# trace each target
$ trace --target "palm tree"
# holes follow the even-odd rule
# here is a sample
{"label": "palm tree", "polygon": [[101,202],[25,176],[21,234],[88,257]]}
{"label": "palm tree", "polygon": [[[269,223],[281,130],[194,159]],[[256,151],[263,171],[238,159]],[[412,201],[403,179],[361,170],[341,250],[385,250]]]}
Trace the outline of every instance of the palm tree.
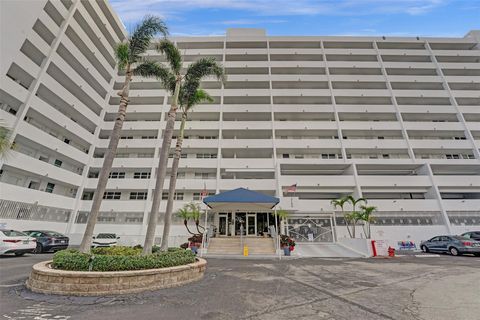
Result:
{"label": "palm tree", "polygon": [[[373,206],[366,206],[362,205],[361,208],[360,216],[360,220],[364,221],[364,225],[362,226],[364,230],[366,238],[369,239],[371,238],[371,222],[374,221],[373,213],[377,210],[377,207]],[[366,225],[366,230],[365,228]]]}
{"label": "palm tree", "polygon": [[188,232],[189,233],[193,235],[195,234],[191,232],[188,226],[188,219],[189,221],[192,217],[192,214],[190,206],[187,204],[182,208],[178,210],[177,215],[179,217],[183,219],[184,220],[184,224]]}
{"label": "palm tree", "polygon": [[[280,208],[276,212],[278,217],[281,221],[281,224],[283,224],[283,228],[280,229],[284,229],[286,225],[286,220],[290,215],[291,214],[287,211]],[[281,232],[280,233],[281,235]]]}
{"label": "palm tree", "polygon": [[[171,218],[174,200],[174,194],[176,185],[178,169],[181,156],[185,127],[188,116],[188,112],[192,110],[194,106],[205,101],[210,102],[214,101],[212,97],[208,93],[201,89],[196,89],[193,94],[188,94],[188,90],[180,90],[183,92],[180,96],[180,107],[182,110],[182,117],[179,134],[177,139],[170,177],[168,197],[164,221],[164,226],[161,246],[160,250],[164,251],[168,249],[168,239],[171,226]],[[197,231],[198,229],[198,222],[197,224]]]}
{"label": "palm tree", "polygon": [[334,207],[335,210],[338,207],[340,207],[342,214],[342,215],[344,218],[349,235],[352,239],[352,235],[349,224],[349,218],[348,220],[345,216],[344,207],[345,205],[348,201],[348,197],[346,196],[343,197],[339,199],[333,200],[332,199],[331,203]]}
{"label": "palm tree", "polygon": [[203,233],[204,232],[199,230],[201,227],[204,231],[205,229],[204,227],[200,225],[201,212],[200,205],[196,203],[192,203],[189,205],[191,212],[191,216],[194,221],[196,226],[197,231],[201,236]]}
{"label": "palm tree", "polygon": [[210,76],[215,76],[223,81],[224,77],[224,70],[212,57],[202,58],[189,65],[184,75],[181,74],[183,64],[183,60],[179,50],[170,40],[163,40],[157,44],[157,49],[160,53],[164,54],[169,66],[169,70],[157,63],[151,65],[149,68],[157,70],[158,76],[166,86],[167,90],[173,93],[171,104],[167,119],[163,137],[162,146],[160,153],[155,187],[145,240],[143,255],[151,254],[155,235],[164,182],[166,175],[168,159],[177,111],[180,92],[182,86],[182,82],[193,84],[198,83],[205,77]]}
{"label": "palm tree", "polygon": [[361,215],[356,209],[357,204],[361,203],[362,202],[366,204],[367,203],[366,199],[362,198],[355,199],[353,196],[350,195],[346,197],[348,202],[352,205],[352,210],[349,215],[345,215],[347,221],[348,219],[351,223],[352,230],[351,237],[355,239],[356,229],[356,225],[361,216]]}
{"label": "palm tree", "polygon": [[118,70],[125,71],[125,77],[123,87],[118,93],[120,97],[120,102],[113,129],[110,138],[109,144],[104,159],[103,165],[99,174],[97,188],[94,196],[90,213],[87,222],[84,234],[79,250],[82,252],[89,253],[94,229],[98,216],[100,207],[103,197],[118,145],[123,124],[129,100],[129,90],[133,75],[141,74],[144,76],[156,76],[152,73],[138,72],[145,69],[145,64],[149,65],[150,61],[145,61],[142,56],[149,47],[154,36],[160,33],[165,37],[168,33],[166,25],[160,18],[152,16],[146,16],[140,24],[136,26],[131,36],[125,41],[117,45],[115,49]]}

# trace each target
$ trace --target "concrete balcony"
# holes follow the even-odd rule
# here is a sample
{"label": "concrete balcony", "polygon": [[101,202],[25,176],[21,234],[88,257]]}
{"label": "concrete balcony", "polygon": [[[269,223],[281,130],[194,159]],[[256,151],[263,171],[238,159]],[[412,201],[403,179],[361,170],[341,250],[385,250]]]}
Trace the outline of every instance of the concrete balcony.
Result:
{"label": "concrete balcony", "polygon": [[467,140],[432,140],[421,140],[409,139],[411,147],[414,149],[468,149],[472,148],[471,142]]}
{"label": "concrete balcony", "polygon": [[89,155],[71,146],[43,131],[23,121],[18,124],[17,129],[19,134],[33,141],[38,144],[55,151],[60,153],[70,158],[82,163],[87,163],[88,161]]}
{"label": "concrete balcony", "polygon": [[430,180],[428,176],[376,176],[358,176],[358,182],[361,187],[387,187],[391,190],[396,190],[393,188],[397,187],[400,188],[404,187],[427,188],[431,186]]}
{"label": "concrete balcony", "polygon": [[424,122],[420,121],[416,122],[409,121],[405,121],[404,123],[405,129],[410,130],[451,130],[455,131],[464,130],[463,125],[462,123],[456,122]]}
{"label": "concrete balcony", "polygon": [[[149,209],[151,206],[151,202],[148,203],[144,200],[103,200],[101,204],[100,211],[107,212],[111,211],[114,212],[143,212],[146,204]],[[79,211],[85,211],[89,212],[91,210],[92,202],[94,201],[90,201],[82,200],[80,206]]]}
{"label": "concrete balcony", "polygon": [[408,147],[406,140],[396,139],[383,139],[385,140],[379,139],[344,139],[342,142],[344,148],[353,149],[407,149]]}
{"label": "concrete balcony", "polygon": [[[223,130],[271,130],[272,128],[272,122],[270,121],[223,121],[222,126],[223,126]],[[212,127],[208,127],[210,128],[204,128],[207,129],[215,129]],[[218,127],[218,121],[217,123],[217,129]],[[197,129],[199,128],[194,128]]]}
{"label": "concrete balcony", "polygon": [[449,95],[448,91],[444,90],[393,90],[393,95],[397,97],[436,97],[434,98],[441,97],[449,97]]}
{"label": "concrete balcony", "polygon": [[[219,144],[219,140],[217,139],[213,139],[209,140],[205,139],[186,139],[184,140],[183,141],[183,149],[194,148],[218,148]],[[176,139],[172,139],[172,146],[173,148],[176,144]]]}
{"label": "concrete balcony", "polygon": [[299,148],[306,149],[327,149],[340,148],[340,144],[339,140],[335,139],[276,139],[275,144],[277,149],[301,149]]}
{"label": "concrete balcony", "polygon": [[280,185],[285,186],[289,186],[298,183],[303,187],[324,187],[326,186],[334,188],[339,187],[355,187],[355,180],[353,176],[343,175],[307,175],[295,176],[297,175],[288,176],[282,175],[280,179]]}
{"label": "concrete balcony", "polygon": [[[288,81],[290,82],[305,81],[316,81],[321,82],[328,81],[328,77],[326,75],[318,74],[314,75],[302,74],[271,74],[270,78],[272,82],[276,81],[280,81],[284,82]],[[229,78],[230,80],[230,75]]]}
{"label": "concrete balcony", "polygon": [[244,159],[234,158],[222,158],[220,163],[220,167],[226,169],[242,169],[246,168],[259,169],[274,169],[274,162],[273,158],[261,159],[256,158],[252,159],[242,158]]}
{"label": "concrete balcony", "polygon": [[329,89],[272,89],[272,95],[275,96],[320,96],[324,97],[326,96],[330,96],[331,94]]}
{"label": "concrete balcony", "polygon": [[39,205],[49,206],[53,207],[64,208],[70,210],[74,207],[75,199],[68,197],[42,191],[38,190],[30,189],[23,187],[5,183],[0,182],[0,188],[2,196],[2,199],[22,202],[33,203],[38,202]]}
{"label": "concrete balcony", "polygon": [[23,171],[32,171],[36,175],[44,176],[54,180],[62,182],[73,185],[80,186],[82,182],[82,176],[73,172],[57,167],[49,163],[44,162],[26,155],[22,153],[11,150],[7,158],[6,159],[5,164]]}
{"label": "concrete balcony", "polygon": [[476,131],[480,131],[480,122],[466,122],[466,125],[469,130]]}
{"label": "concrete balcony", "polygon": [[[107,190],[114,190],[118,189],[123,190],[144,190],[148,189],[149,179],[109,179],[107,183]],[[88,189],[97,189],[98,179],[91,178],[86,179],[85,188]]]}
{"label": "concrete balcony", "polygon": [[[154,158],[116,158],[113,162],[113,168],[147,168],[151,167],[158,162],[158,158],[156,161]],[[93,158],[92,161],[91,166],[95,168],[101,168],[103,164],[104,158]]]}
{"label": "concrete balcony", "polygon": [[431,212],[432,211],[441,211],[438,200],[434,199],[408,199],[390,200],[368,199],[368,206],[376,206],[379,211],[395,211],[399,212],[404,211],[413,211],[421,215],[423,211]]}
{"label": "concrete balcony", "polygon": [[337,130],[337,123],[334,121],[275,121],[275,129],[277,130],[281,129],[288,130]]}
{"label": "concrete balcony", "polygon": [[273,141],[270,139],[222,139],[221,142],[221,148],[225,149],[232,148],[272,148],[273,146]]}
{"label": "concrete balcony", "polygon": [[[176,190],[177,192],[181,192],[183,190],[203,190],[206,185],[207,190],[216,190],[217,184],[217,180],[215,179],[177,179],[176,184]],[[170,179],[166,179],[165,183],[165,187],[168,188]]]}
{"label": "concrete balcony", "polygon": [[454,200],[444,200],[446,199],[442,200],[443,207],[444,207],[446,211],[478,211],[480,207],[480,199],[476,199]]}
{"label": "concrete balcony", "polygon": [[[157,139],[121,139],[119,142],[118,148],[154,148],[156,145]],[[109,140],[110,139],[98,139],[97,147],[100,148],[108,148]]]}
{"label": "concrete balcony", "polygon": [[[187,121],[186,124],[185,128],[188,130],[218,130],[219,128],[219,121]],[[180,128],[180,121],[175,122],[175,130],[179,130]]]}
{"label": "concrete balcony", "polygon": [[389,90],[385,89],[384,90],[380,89],[333,89],[333,95],[337,97],[338,96],[344,96],[349,97],[354,96],[375,97],[383,97],[387,96],[390,97],[390,93]]}
{"label": "concrete balcony", "polygon": [[[234,112],[232,113],[236,113],[253,112],[251,113],[260,112],[271,112],[271,108],[270,104],[257,104],[259,105],[251,104],[247,105],[237,104],[230,104],[228,105],[223,105],[222,110],[224,114],[227,113]],[[201,111],[204,111],[203,105],[202,107]]]}
{"label": "concrete balcony", "polygon": [[[122,128],[124,130],[158,130],[159,128],[163,128],[162,123],[159,121],[125,121]],[[113,130],[114,122],[115,121],[105,121],[101,124],[101,128],[104,130]],[[179,122],[178,124],[178,128],[180,126]]]}
{"label": "concrete balcony", "polygon": [[339,123],[342,130],[401,130],[400,122],[395,121],[366,121],[362,122],[356,121],[342,121]]}
{"label": "concrete balcony", "polygon": [[220,179],[219,182],[219,189],[224,190],[230,190],[241,187],[250,189],[255,190],[276,190],[276,179]]}
{"label": "concrete balcony", "polygon": [[463,188],[476,187],[476,188],[480,187],[480,177],[471,175],[472,176],[454,176],[450,175],[446,176],[438,176],[438,175],[433,177],[435,184],[440,187],[452,187]]}

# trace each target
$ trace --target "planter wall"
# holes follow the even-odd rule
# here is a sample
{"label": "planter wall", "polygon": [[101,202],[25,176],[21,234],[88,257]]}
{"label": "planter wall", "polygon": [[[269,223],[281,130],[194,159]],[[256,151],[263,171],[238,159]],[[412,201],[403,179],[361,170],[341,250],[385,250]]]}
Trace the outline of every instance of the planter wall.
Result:
{"label": "planter wall", "polygon": [[99,272],[68,271],[53,269],[50,266],[51,260],[39,263],[33,266],[30,276],[26,283],[27,288],[37,293],[82,296],[93,296],[127,294],[155,290],[183,285],[195,281],[200,280],[204,275],[207,263],[206,260],[198,258],[197,262],[186,265],[167,268],[129,271]]}

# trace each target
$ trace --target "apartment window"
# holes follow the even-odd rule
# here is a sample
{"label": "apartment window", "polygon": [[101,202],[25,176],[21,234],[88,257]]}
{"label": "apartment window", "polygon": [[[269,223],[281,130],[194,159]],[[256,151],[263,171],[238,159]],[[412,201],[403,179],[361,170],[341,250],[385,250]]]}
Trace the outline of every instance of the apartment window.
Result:
{"label": "apartment window", "polygon": [[[201,194],[202,193],[195,192],[197,193],[193,193],[193,199],[194,201],[198,201],[202,199]],[[211,192],[206,195],[209,196],[215,195],[215,193]]]}
{"label": "apartment window", "polygon": [[99,176],[99,172],[89,172],[88,177],[89,178],[98,178]]}
{"label": "apartment window", "polygon": [[200,159],[204,159],[217,158],[217,154],[203,153],[199,154],[196,154],[196,158]]}
{"label": "apartment window", "polygon": [[125,177],[125,172],[112,172],[109,174],[109,178],[112,179],[124,179]]}
{"label": "apartment window", "polygon": [[[184,198],[184,193],[179,193],[175,192],[174,195],[174,200],[183,200]],[[163,192],[162,195],[162,200],[168,200],[168,192]]]}
{"label": "apartment window", "polygon": [[37,181],[30,181],[29,186],[28,184],[28,188],[36,190],[38,190],[40,186],[40,183]]}
{"label": "apartment window", "polygon": [[151,177],[151,173],[149,172],[136,172],[135,171],[133,179],[134,178],[135,179],[149,179]]}
{"label": "apartment window", "polygon": [[157,139],[157,136],[141,136],[142,139]]}
{"label": "apartment window", "polygon": [[185,176],[185,172],[177,172],[177,178],[182,179],[184,179],[186,175]]}
{"label": "apartment window", "polygon": [[65,142],[63,143],[70,144],[70,140],[66,138],[65,137],[63,141]]}
{"label": "apartment window", "polygon": [[121,139],[133,139],[133,136],[123,136],[121,137],[119,138]]}
{"label": "apartment window", "polygon": [[57,167],[61,167],[63,162],[60,160],[56,159],[54,163],[55,166]]}
{"label": "apartment window", "polygon": [[82,196],[82,200],[92,200],[94,195],[94,193],[92,192],[84,192]]}
{"label": "apartment window", "polygon": [[147,192],[130,192],[130,200],[143,200],[147,199]]}
{"label": "apartment window", "polygon": [[283,154],[282,157],[284,158],[288,158],[291,156],[288,154]]}
{"label": "apartment window", "polygon": [[39,158],[39,160],[44,162],[48,162],[49,158],[48,160],[48,157],[40,155]]}
{"label": "apartment window", "polygon": [[47,183],[47,185],[45,191],[45,192],[49,193],[53,193],[53,192],[55,185],[56,184],[51,183]]}
{"label": "apartment window", "polygon": [[384,154],[381,156],[385,159],[389,159],[390,157],[390,155],[388,154]]}
{"label": "apartment window", "polygon": [[196,172],[195,175],[195,179],[209,179],[210,174],[209,173],[205,173],[199,172],[201,173]]}
{"label": "apartment window", "polygon": [[334,154],[321,154],[321,158],[324,159],[336,159],[336,155]]}
{"label": "apartment window", "polygon": [[121,196],[121,192],[105,192],[103,198],[103,199],[114,200],[120,200]]}

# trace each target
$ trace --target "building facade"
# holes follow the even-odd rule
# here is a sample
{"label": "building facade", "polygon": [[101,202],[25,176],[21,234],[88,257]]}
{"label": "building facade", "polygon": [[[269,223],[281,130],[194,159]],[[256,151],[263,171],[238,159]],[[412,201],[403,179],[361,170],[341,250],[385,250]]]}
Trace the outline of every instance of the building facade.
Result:
{"label": "building facade", "polygon": [[[201,57],[213,56],[225,66],[228,78],[224,85],[210,78],[201,85],[216,99],[214,103],[197,106],[189,116],[177,184],[175,210],[192,201],[199,201],[204,187],[211,194],[242,187],[279,197],[281,208],[291,212],[287,225],[298,241],[332,241],[347,234],[341,213],[334,211],[330,201],[350,194],[368,199],[368,204],[378,208],[371,236],[380,239],[418,241],[435,234],[456,233],[480,228],[480,31],[473,31],[462,38],[433,38],[302,36],[269,36],[261,29],[230,29],[222,37],[180,37],[172,39],[182,51],[186,65]],[[19,229],[37,227],[68,233],[74,243],[80,240],[88,214],[119,101],[117,93],[124,79],[115,68],[114,45],[125,38],[127,32],[107,2],[101,1],[36,1],[19,17],[11,14],[19,4],[14,1],[2,1],[0,115],[12,128],[14,147],[2,161],[0,183],[1,193],[0,222]],[[155,182],[155,173],[170,96],[155,79],[133,78],[128,113],[96,230],[118,233],[126,244],[143,243]],[[271,220],[269,213],[217,213],[210,215],[209,225],[214,225],[219,233],[234,234],[236,217],[246,220],[248,234],[257,236]],[[187,234],[182,222],[176,218],[171,243],[183,242]],[[162,61],[161,55],[149,49],[148,58]],[[167,193],[161,204],[161,213],[165,210]],[[156,234],[161,235],[161,220]]]}

